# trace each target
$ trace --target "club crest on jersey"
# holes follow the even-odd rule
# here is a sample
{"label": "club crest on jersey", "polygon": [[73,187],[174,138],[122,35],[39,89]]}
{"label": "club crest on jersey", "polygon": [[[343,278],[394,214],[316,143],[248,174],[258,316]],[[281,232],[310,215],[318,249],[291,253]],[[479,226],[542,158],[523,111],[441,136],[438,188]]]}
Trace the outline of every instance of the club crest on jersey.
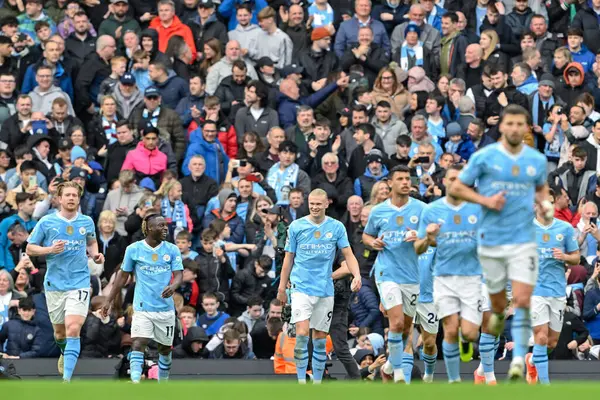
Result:
{"label": "club crest on jersey", "polygon": [[455,215],[454,218],[454,223],[458,225],[461,224],[461,216],[459,215]]}
{"label": "club crest on jersey", "polygon": [[397,225],[402,226],[404,222],[404,218],[402,216],[398,216],[396,219],[396,221]]}
{"label": "club crest on jersey", "polygon": [[514,176],[518,176],[520,172],[520,169],[518,165],[514,165],[512,168],[512,175]]}
{"label": "club crest on jersey", "polygon": [[560,234],[557,234],[556,236],[556,240],[558,241],[562,241],[564,239],[564,235]]}
{"label": "club crest on jersey", "polygon": [[166,253],[163,257],[163,259],[165,262],[169,262],[170,260],[170,256],[167,254]]}
{"label": "club crest on jersey", "polygon": [[313,235],[315,239],[319,239],[321,237],[321,233],[319,231],[315,231]]}
{"label": "club crest on jersey", "polygon": [[414,224],[418,223],[419,219],[418,216],[411,216],[410,218],[410,222]]}
{"label": "club crest on jersey", "polygon": [[152,261],[156,262],[159,259],[158,254],[153,254],[152,257]]}
{"label": "club crest on jersey", "polygon": [[534,166],[528,166],[526,170],[527,175],[531,177],[535,176],[536,172],[537,172]]}
{"label": "club crest on jersey", "polygon": [[68,235],[72,235],[74,232],[74,227],[69,225],[68,227],[67,225],[66,232]]}
{"label": "club crest on jersey", "polygon": [[333,237],[333,233],[331,232],[327,232],[325,236],[327,239],[331,239]]}
{"label": "club crest on jersey", "polygon": [[543,242],[548,242],[550,239],[550,235],[546,233],[547,234],[543,234],[542,238]]}
{"label": "club crest on jersey", "polygon": [[79,229],[79,233],[82,235],[85,235],[86,233],[86,229],[84,227],[80,227]]}
{"label": "club crest on jersey", "polygon": [[473,224],[477,223],[478,220],[476,216],[474,215],[470,215],[468,218],[468,222],[471,224]]}

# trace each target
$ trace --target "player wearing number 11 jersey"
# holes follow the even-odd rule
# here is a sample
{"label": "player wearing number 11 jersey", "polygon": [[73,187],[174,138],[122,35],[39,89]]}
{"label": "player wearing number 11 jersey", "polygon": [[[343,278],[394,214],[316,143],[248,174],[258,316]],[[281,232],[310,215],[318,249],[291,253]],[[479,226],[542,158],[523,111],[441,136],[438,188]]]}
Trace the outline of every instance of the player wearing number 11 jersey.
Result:
{"label": "player wearing number 11 jersey", "polygon": [[168,380],[171,364],[171,349],[174,337],[176,317],[174,303],[172,296],[181,283],[183,275],[183,269],[181,253],[175,245],[165,241],[168,233],[168,224],[164,218],[156,213],[143,218],[142,231],[146,238],[127,247],[123,263],[115,281],[113,288],[102,309],[102,313],[107,316],[115,298],[132,274],[135,276],[136,282],[133,305],[134,312],[131,326],[132,350],[129,356],[132,382],[139,383],[142,375],[145,347],[151,339],[158,343],[159,359],[159,382]]}

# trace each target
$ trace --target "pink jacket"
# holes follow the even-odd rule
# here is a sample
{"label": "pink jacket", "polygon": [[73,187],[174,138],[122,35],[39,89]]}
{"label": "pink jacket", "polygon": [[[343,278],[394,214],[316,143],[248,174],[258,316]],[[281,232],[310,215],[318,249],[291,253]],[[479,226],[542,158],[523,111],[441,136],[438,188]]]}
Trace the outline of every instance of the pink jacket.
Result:
{"label": "pink jacket", "polygon": [[134,150],[129,151],[123,164],[121,170],[133,170],[143,174],[151,176],[163,172],[167,169],[167,156],[156,148],[151,151],[144,147],[143,142],[139,142]]}

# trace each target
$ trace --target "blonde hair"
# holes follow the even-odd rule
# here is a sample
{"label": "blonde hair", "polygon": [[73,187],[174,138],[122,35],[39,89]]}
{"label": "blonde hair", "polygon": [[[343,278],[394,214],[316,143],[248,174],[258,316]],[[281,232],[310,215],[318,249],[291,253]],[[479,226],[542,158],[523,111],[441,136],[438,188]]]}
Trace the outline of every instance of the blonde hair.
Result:
{"label": "blonde hair", "polygon": [[481,35],[485,35],[490,39],[490,43],[489,48],[485,50],[482,58],[485,60],[489,59],[488,58],[496,48],[499,42],[499,38],[497,33],[493,30],[486,30],[481,33]]}
{"label": "blonde hair", "polygon": [[385,185],[389,188],[387,181],[377,181],[373,186],[370,195],[369,204],[372,206],[376,205],[382,202],[377,198],[379,190],[383,186],[381,185]]}
{"label": "blonde hair", "polygon": [[177,185],[181,186],[181,184],[180,182],[176,180],[172,180],[164,186],[161,193],[158,193],[159,195],[164,197],[168,197],[169,193],[173,187],[174,187]]}
{"label": "blonde hair", "polygon": [[98,218],[98,224],[104,220],[108,221],[112,223],[116,226],[117,219],[116,215],[113,211],[109,210],[105,210],[100,213],[100,214]]}
{"label": "blonde hair", "polygon": [[123,56],[115,56],[117,57],[113,57],[110,62],[111,66],[112,67],[116,66],[119,62],[126,63],[127,63],[127,59]]}
{"label": "blonde hair", "polygon": [[77,189],[78,193],[79,198],[83,195],[83,189],[80,185],[76,183],[71,181],[67,181],[62,183],[58,185],[57,190],[57,197],[61,197],[65,188],[72,188]]}
{"label": "blonde hair", "polygon": [[272,207],[274,203],[273,202],[270,198],[264,195],[260,195],[254,202],[251,214],[250,215],[250,219],[248,220],[252,221],[258,210],[257,209],[258,203],[262,201],[269,203],[270,207]]}

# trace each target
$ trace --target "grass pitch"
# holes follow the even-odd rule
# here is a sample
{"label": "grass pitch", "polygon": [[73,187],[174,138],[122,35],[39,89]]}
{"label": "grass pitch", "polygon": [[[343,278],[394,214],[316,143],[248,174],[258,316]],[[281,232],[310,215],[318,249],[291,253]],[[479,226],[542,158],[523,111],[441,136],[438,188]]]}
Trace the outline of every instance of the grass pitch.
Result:
{"label": "grass pitch", "polygon": [[279,400],[315,400],[319,399],[336,400],[358,399],[367,400],[403,398],[419,400],[436,399],[459,399],[506,400],[529,399],[560,400],[597,398],[600,387],[600,383],[571,381],[563,383],[557,382],[549,386],[530,386],[524,383],[513,384],[503,383],[493,387],[476,386],[469,382],[453,385],[441,382],[426,385],[415,381],[411,386],[360,382],[355,383],[339,382],[332,382],[317,386],[310,385],[302,386],[292,382],[244,381],[172,381],[167,384],[158,385],[156,381],[133,385],[127,382],[109,381],[74,381],[70,384],[64,384],[59,381],[4,381],[0,384],[0,397],[8,399],[37,399],[52,400],[56,399],[105,400],[193,399],[262,400],[275,398]]}

